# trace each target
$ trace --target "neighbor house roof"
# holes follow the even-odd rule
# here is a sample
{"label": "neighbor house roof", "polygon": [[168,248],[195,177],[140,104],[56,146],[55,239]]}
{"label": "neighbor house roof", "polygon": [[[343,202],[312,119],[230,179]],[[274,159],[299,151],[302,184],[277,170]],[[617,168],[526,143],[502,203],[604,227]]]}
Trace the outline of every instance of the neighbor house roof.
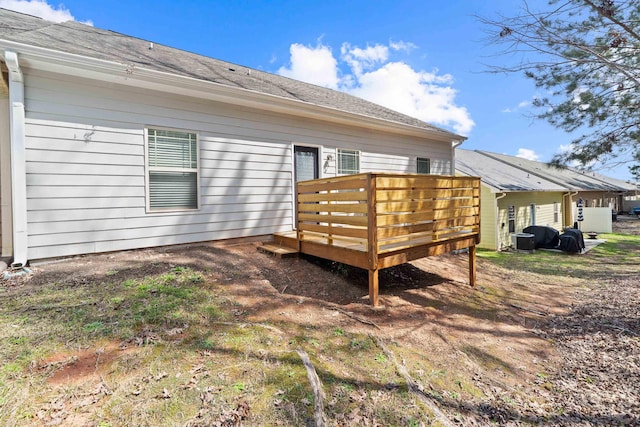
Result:
{"label": "neighbor house roof", "polygon": [[617,192],[635,190],[634,185],[617,179],[593,172],[584,172],[569,168],[556,168],[544,163],[513,156],[478,150],[473,151],[461,149],[456,149],[456,170],[464,174],[481,177],[482,182],[495,191],[513,192],[518,191],[606,191]]}
{"label": "neighbor house roof", "polygon": [[450,140],[464,140],[465,138],[404,114],[348,94],[242,66],[114,32],[74,22],[55,23],[31,16],[0,8],[0,39],[67,53],[124,64],[131,70],[144,69],[163,72],[263,94],[335,110],[424,130]]}
{"label": "neighbor house roof", "polygon": [[636,191],[636,184],[622,180],[614,178],[595,172],[579,172],[581,173],[589,175],[599,180],[618,187],[627,191]]}
{"label": "neighbor house roof", "polygon": [[536,175],[488,156],[481,152],[461,149],[456,149],[455,166],[456,170],[466,175],[473,176],[479,176],[482,182],[489,187],[494,192],[518,192],[541,191],[545,192],[549,191],[564,192],[568,190],[565,187]]}
{"label": "neighbor house roof", "polygon": [[487,157],[500,161],[506,164],[524,171],[528,173],[543,177],[558,184],[567,189],[573,191],[626,191],[627,188],[599,179],[589,173],[585,173],[569,168],[556,168],[546,163],[535,161],[513,156],[482,151],[477,151]]}

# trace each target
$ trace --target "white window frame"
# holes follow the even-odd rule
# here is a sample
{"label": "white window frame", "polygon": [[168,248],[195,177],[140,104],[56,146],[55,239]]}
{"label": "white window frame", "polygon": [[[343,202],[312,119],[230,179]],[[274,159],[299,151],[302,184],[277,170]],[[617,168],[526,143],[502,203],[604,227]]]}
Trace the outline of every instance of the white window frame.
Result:
{"label": "white window frame", "polygon": [[509,205],[507,209],[507,216],[508,232],[511,233],[515,233],[516,231],[516,217],[517,213],[515,205]]}
{"label": "white window frame", "polygon": [[[337,148],[336,153],[336,175],[340,176],[341,175],[350,175],[359,174],[361,170],[361,151],[352,149]],[[341,171],[340,166],[341,163],[340,160],[341,155],[343,155],[343,151],[346,155],[346,152],[353,153],[353,155],[357,157],[358,169],[356,172],[346,172]]]}
{"label": "white window frame", "polygon": [[[170,128],[159,126],[147,125],[144,129],[145,171],[146,213],[151,214],[173,212],[191,212],[200,210],[201,206],[200,171],[200,136],[198,132],[190,130],[174,128]],[[194,134],[196,139],[196,168],[181,168],[159,167],[151,167],[149,164],[150,157],[149,152],[149,130],[176,132]],[[152,208],[150,204],[150,173],[155,171],[162,172],[162,171],[196,173],[196,207],[192,208]]]}
{"label": "white window frame", "polygon": [[[416,158],[416,173],[419,174],[431,174],[431,159],[426,157],[419,156],[417,157]],[[426,161],[428,166],[428,172],[419,172],[419,166],[418,168],[419,163],[421,160],[424,161]]]}

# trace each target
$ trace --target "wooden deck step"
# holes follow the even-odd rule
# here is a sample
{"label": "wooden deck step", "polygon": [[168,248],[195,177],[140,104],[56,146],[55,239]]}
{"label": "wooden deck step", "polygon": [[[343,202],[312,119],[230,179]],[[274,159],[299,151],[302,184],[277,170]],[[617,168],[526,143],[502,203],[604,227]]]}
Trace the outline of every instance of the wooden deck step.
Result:
{"label": "wooden deck step", "polygon": [[274,255],[280,258],[298,257],[298,251],[292,248],[272,243],[264,243],[260,246],[258,246],[258,250],[262,252]]}
{"label": "wooden deck step", "polygon": [[290,232],[273,233],[273,240],[272,244],[283,247],[289,248],[294,250],[298,248],[296,232],[292,231]]}

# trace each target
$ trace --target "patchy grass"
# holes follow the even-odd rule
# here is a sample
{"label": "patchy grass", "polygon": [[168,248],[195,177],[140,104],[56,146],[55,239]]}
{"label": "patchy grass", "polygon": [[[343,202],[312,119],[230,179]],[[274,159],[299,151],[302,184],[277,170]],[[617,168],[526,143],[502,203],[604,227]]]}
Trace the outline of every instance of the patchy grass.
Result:
{"label": "patchy grass", "polygon": [[370,337],[348,332],[338,327],[325,331],[293,324],[271,325],[249,324],[234,318],[233,305],[218,285],[202,273],[188,268],[176,267],[164,273],[139,279],[115,280],[116,273],[109,271],[104,277],[83,283],[55,283],[1,294],[0,339],[7,344],[0,347],[0,423],[4,425],[39,424],[150,425],[208,425],[248,417],[254,425],[306,425],[313,417],[313,392],[307,379],[306,371],[295,351],[299,346],[311,354],[315,367],[324,384],[330,418],[344,424],[360,424],[365,418],[386,425],[411,425],[411,420],[428,420],[431,416],[429,410],[412,394]]}
{"label": "patchy grass", "polygon": [[557,252],[538,250],[531,254],[525,253],[501,252],[478,250],[478,257],[496,264],[508,270],[529,272],[543,275],[573,277],[597,279],[637,273],[637,262],[640,250],[640,236],[634,235],[612,234],[600,234],[597,238],[607,240],[584,255],[580,255]]}
{"label": "patchy grass", "polygon": [[[37,287],[29,282],[0,288],[0,425],[177,425],[186,426],[231,425],[241,419],[247,425],[308,425],[313,422],[314,394],[296,348],[307,352],[322,382],[326,397],[325,409],[330,425],[387,425],[410,426],[439,425],[429,401],[465,424],[465,417],[484,416],[483,421],[499,423],[501,415],[495,408],[511,408],[514,402],[544,401],[544,395],[554,389],[547,376],[555,371],[546,354],[549,342],[532,334],[544,319],[545,300],[554,301],[591,279],[637,273],[639,236],[603,235],[608,242],[581,256],[539,251],[531,255],[480,251],[482,283],[474,290],[415,269],[428,284],[412,281],[403,289],[389,289],[384,310],[372,310],[365,304],[342,305],[298,295],[282,295],[286,286],[276,283],[272,294],[258,268],[250,270],[255,252],[234,264],[236,257],[215,251],[213,262],[178,265],[139,261],[132,267],[114,261],[99,273],[76,274],[71,267],[48,282],[44,272]],[[451,259],[447,269],[457,262],[466,268],[466,259]],[[290,272],[278,264],[278,278]],[[292,275],[289,282],[293,288],[299,276]],[[588,385],[598,379],[590,377],[583,381]],[[422,397],[414,389],[419,384]]]}

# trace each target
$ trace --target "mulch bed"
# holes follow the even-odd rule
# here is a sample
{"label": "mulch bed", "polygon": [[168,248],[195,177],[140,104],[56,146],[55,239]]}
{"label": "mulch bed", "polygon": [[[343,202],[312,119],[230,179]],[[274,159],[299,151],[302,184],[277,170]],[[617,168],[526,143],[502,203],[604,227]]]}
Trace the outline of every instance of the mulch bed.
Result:
{"label": "mulch bed", "polygon": [[611,279],[604,283],[595,283],[580,294],[580,304],[576,306],[566,316],[551,317],[548,327],[548,338],[554,340],[564,361],[562,368],[552,379],[555,391],[552,395],[558,414],[553,421],[558,425],[584,426],[591,425],[640,425],[640,321],[639,317],[640,297],[640,282],[636,279]]}
{"label": "mulch bed", "polygon": [[[576,305],[565,315],[550,317],[543,333],[556,343],[556,347],[563,360],[561,368],[550,380],[554,392],[550,394],[555,414],[547,419],[549,424],[563,426],[640,425],[640,279],[622,276],[591,283],[579,293]],[[614,223],[614,231],[638,235],[640,221],[631,220]]]}

